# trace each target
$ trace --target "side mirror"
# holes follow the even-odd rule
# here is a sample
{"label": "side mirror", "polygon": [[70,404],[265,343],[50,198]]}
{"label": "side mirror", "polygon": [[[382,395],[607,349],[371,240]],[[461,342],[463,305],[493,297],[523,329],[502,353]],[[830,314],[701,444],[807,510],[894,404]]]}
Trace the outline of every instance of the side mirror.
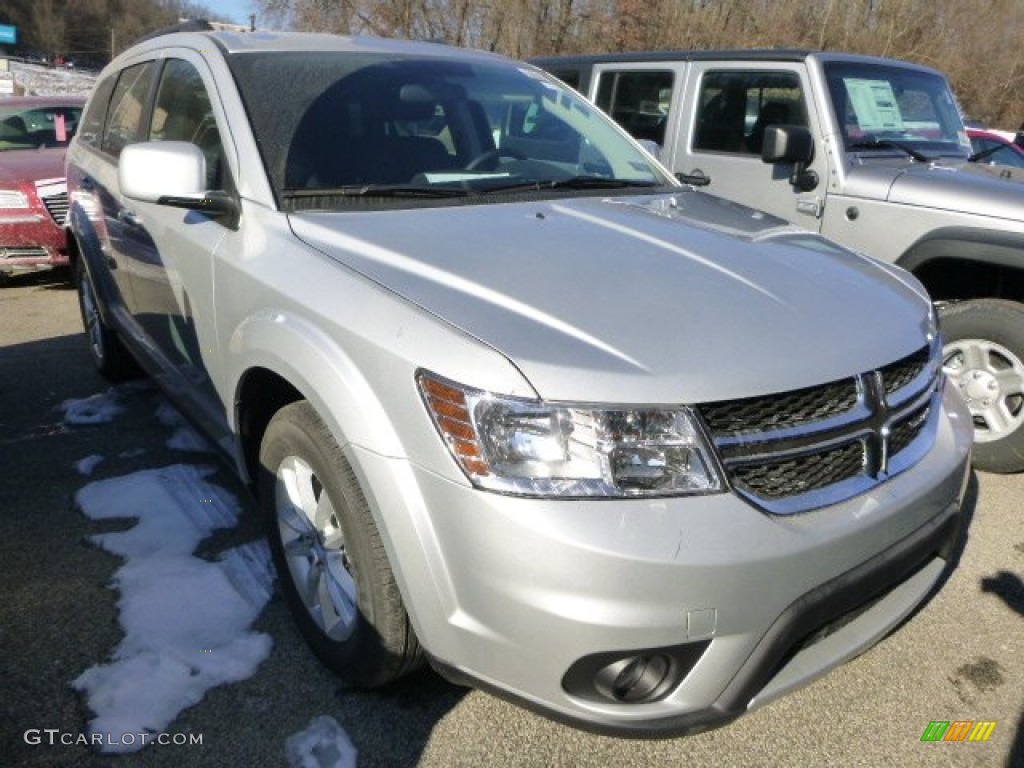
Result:
{"label": "side mirror", "polygon": [[809,164],[813,158],[814,150],[813,142],[809,129],[803,126],[787,125],[770,125],[765,127],[762,148],[762,160],[766,163],[798,163]]}
{"label": "side mirror", "polygon": [[765,127],[761,156],[763,162],[772,164],[793,163],[793,169],[789,182],[800,191],[811,191],[817,187],[819,179],[816,173],[807,169],[814,156],[814,143],[809,129],[803,126],[787,125],[770,125]]}
{"label": "side mirror", "polygon": [[239,212],[238,202],[234,197],[222,191],[209,191],[205,189],[206,177],[206,160],[201,150],[193,143],[177,141],[133,143],[125,147],[119,156],[118,175],[119,188],[125,197],[140,201],[204,212],[214,217],[225,216],[224,225],[236,229]]}

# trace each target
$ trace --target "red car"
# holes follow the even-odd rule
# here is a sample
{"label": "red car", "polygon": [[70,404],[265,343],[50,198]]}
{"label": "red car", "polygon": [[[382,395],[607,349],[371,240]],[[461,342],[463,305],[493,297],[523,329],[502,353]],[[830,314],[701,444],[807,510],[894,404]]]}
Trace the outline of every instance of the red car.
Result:
{"label": "red car", "polygon": [[973,154],[969,160],[989,164],[1006,165],[1019,168],[1024,168],[1024,148],[1002,136],[996,133],[982,129],[968,128],[967,133],[971,143]]}
{"label": "red car", "polygon": [[0,275],[51,268],[68,264],[64,224],[68,209],[68,201],[64,165],[66,147],[78,126],[84,102],[83,97],[14,97],[0,100]]}

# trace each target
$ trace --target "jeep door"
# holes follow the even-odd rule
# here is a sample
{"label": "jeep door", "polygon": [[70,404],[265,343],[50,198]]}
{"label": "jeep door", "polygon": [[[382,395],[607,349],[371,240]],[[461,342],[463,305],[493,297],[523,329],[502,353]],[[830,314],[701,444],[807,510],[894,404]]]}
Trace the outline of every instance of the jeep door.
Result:
{"label": "jeep door", "polygon": [[812,230],[819,230],[829,174],[827,154],[818,146],[808,169],[818,176],[814,189],[801,190],[790,183],[793,164],[764,164],[761,153],[765,129],[772,125],[796,125],[810,128],[813,136],[819,121],[804,67],[797,63],[744,61],[740,62],[694,61],[686,84],[685,103],[693,106],[677,128],[678,138],[662,158],[681,178],[721,197],[763,210]]}
{"label": "jeep door", "polygon": [[674,127],[679,123],[686,68],[685,62],[659,62],[655,63],[600,63],[594,65],[590,85],[590,97],[594,103],[609,115],[636,139],[649,141],[658,145],[660,157],[664,162],[666,149],[677,141]]}

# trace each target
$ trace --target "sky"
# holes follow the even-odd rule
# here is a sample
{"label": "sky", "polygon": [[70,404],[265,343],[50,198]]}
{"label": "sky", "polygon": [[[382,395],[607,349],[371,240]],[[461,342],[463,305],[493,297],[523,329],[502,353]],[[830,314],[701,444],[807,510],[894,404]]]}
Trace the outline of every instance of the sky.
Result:
{"label": "sky", "polygon": [[208,8],[234,23],[246,25],[249,23],[249,15],[256,12],[251,0],[209,0],[206,4]]}
{"label": "sky", "polygon": [[[136,519],[134,527],[91,535],[90,543],[122,558],[124,562],[113,575],[108,588],[118,592],[119,623],[125,636],[105,660],[99,660],[69,683],[84,696],[92,717],[88,724],[89,735],[102,734],[100,752],[117,753],[137,752],[150,746],[143,735],[175,734],[174,721],[182,711],[202,700],[208,689],[250,678],[270,653],[274,642],[268,634],[250,629],[273,593],[274,574],[267,541],[260,539],[223,551],[213,561],[193,556],[198,544],[216,530],[235,527],[242,507],[235,495],[208,480],[215,470],[201,461],[210,454],[209,444],[186,424],[180,413],[161,396],[153,418],[168,429],[167,447],[196,455],[200,463],[182,463],[89,481],[76,493],[76,505],[89,520]],[[332,716],[319,716],[281,745],[290,768],[356,768],[358,752],[341,726]],[[129,383],[62,404],[65,424],[71,427],[117,421],[123,412],[122,401],[148,383]],[[102,463],[108,470],[123,456],[105,457],[94,453],[75,462],[75,469],[86,478]]]}

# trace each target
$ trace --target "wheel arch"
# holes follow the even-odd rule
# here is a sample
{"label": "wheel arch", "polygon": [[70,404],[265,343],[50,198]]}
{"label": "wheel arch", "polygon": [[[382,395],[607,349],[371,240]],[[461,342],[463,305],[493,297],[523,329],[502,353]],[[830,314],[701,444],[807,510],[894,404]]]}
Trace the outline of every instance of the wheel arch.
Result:
{"label": "wheel arch", "polygon": [[402,456],[404,451],[387,412],[351,356],[321,329],[297,316],[282,312],[262,312],[245,320],[233,333],[228,344],[229,358],[234,358],[233,391],[233,427],[238,439],[245,472],[244,478],[251,487],[255,483],[260,442],[270,420],[281,407],[300,399],[308,400],[343,449],[347,443],[355,443],[385,455]]}
{"label": "wheel arch", "polygon": [[1024,233],[998,231],[961,227],[948,227],[934,230],[918,240],[895,262],[918,277],[936,301],[953,301],[977,298],[1001,298],[1024,303]]}
{"label": "wheel arch", "polygon": [[[390,476],[382,489],[374,486],[366,472],[380,471],[380,462],[364,467],[358,457],[369,454],[378,459],[402,457],[406,454],[386,410],[351,356],[324,331],[300,317],[277,312],[265,312],[247,319],[231,336],[227,348],[229,357],[235,359],[233,424],[240,474],[254,493],[258,491],[260,447],[270,421],[283,406],[306,399],[342,449],[360,483],[378,529],[411,620],[421,641],[433,637],[428,628],[453,605],[452,586],[445,580],[440,547],[424,504],[406,503],[418,495],[412,483]],[[411,468],[403,468],[405,480],[411,480]]]}

